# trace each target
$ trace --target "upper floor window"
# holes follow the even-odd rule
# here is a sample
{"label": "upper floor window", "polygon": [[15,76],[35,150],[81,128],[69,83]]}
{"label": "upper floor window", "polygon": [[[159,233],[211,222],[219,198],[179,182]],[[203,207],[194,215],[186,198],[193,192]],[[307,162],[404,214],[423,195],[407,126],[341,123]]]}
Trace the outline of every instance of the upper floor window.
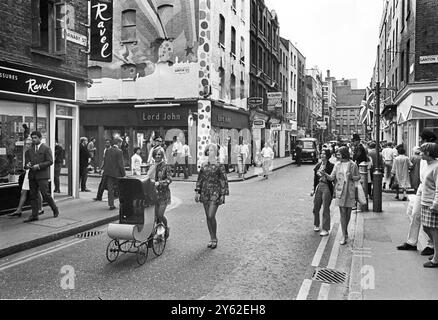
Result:
{"label": "upper floor window", "polygon": [[220,15],[220,19],[219,34],[219,43],[223,46],[225,46],[225,19],[223,15]]}
{"label": "upper floor window", "polygon": [[241,80],[240,83],[240,98],[241,100],[245,99],[245,84],[244,80]]}
{"label": "upper floor window", "polygon": [[245,62],[245,38],[243,37],[241,37],[240,56],[240,58],[241,62]]}
{"label": "upper floor window", "polygon": [[136,11],[134,10],[129,9],[122,12],[122,20],[121,41],[124,42],[135,42],[136,40]]}
{"label": "upper floor window", "polygon": [[65,3],[59,1],[39,0],[31,0],[32,22],[32,47],[49,53],[60,54],[65,54],[66,48],[66,37],[64,36],[65,24]]}
{"label": "upper floor window", "polygon": [[230,90],[231,100],[235,100],[236,98],[236,78],[234,74],[231,74],[230,83],[231,81]]}
{"label": "upper floor window", "polygon": [[236,55],[236,29],[233,27],[231,27],[231,53],[235,55]]}

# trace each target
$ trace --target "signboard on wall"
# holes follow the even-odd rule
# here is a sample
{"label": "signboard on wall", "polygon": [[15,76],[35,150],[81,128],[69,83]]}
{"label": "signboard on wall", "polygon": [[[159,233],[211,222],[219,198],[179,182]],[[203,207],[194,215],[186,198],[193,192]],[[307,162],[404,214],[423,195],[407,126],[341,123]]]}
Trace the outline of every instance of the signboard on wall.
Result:
{"label": "signboard on wall", "polygon": [[272,111],[276,109],[274,108],[282,108],[282,92],[269,92],[271,93],[267,93],[268,103],[267,101],[268,110]]}
{"label": "signboard on wall", "polygon": [[264,120],[254,120],[253,123],[253,128],[256,129],[264,129],[266,126],[266,124]]}
{"label": "signboard on wall", "polygon": [[250,97],[252,98],[248,98],[248,107],[251,108],[249,109],[258,107],[263,106],[263,98],[257,97]]}
{"label": "signboard on wall", "polygon": [[68,29],[65,29],[65,33],[67,41],[69,41],[83,46],[86,47],[88,46],[88,40],[87,36],[77,33]]}
{"label": "signboard on wall", "polygon": [[0,66],[0,92],[27,96],[44,98],[56,100],[71,101],[76,101],[76,84],[75,82],[43,75],[22,71],[15,69]]}
{"label": "signboard on wall", "polygon": [[433,64],[438,63],[438,55],[431,55],[427,56],[420,56],[420,64]]}
{"label": "signboard on wall", "polygon": [[272,132],[273,131],[281,131],[282,127],[281,124],[271,124],[270,128]]}
{"label": "signboard on wall", "polygon": [[113,42],[112,44],[113,32],[113,0],[91,0],[91,25],[90,54],[90,60],[95,61],[108,62],[112,62]]}

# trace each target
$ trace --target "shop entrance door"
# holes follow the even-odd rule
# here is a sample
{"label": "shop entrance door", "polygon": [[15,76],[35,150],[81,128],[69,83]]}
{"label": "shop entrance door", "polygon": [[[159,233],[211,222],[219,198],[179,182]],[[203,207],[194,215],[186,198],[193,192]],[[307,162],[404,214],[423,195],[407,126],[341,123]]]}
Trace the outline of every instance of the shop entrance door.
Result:
{"label": "shop entrance door", "polygon": [[[56,119],[55,140],[57,143],[54,154],[55,168],[55,181],[54,185],[55,191],[60,191],[55,194],[55,198],[59,199],[60,198],[73,196],[73,175],[72,164],[73,166],[72,157],[72,119],[64,119],[59,117]],[[59,190],[56,190],[58,182],[59,177]]]}

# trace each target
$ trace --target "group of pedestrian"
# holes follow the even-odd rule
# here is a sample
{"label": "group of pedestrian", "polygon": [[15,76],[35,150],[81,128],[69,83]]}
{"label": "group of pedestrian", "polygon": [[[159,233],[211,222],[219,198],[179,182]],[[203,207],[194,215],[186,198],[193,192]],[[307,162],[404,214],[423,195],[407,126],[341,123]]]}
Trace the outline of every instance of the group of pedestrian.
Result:
{"label": "group of pedestrian", "polygon": [[[408,209],[408,213],[411,219],[407,240],[405,243],[397,247],[398,250],[409,251],[417,251],[418,240],[422,228],[424,232],[423,234],[427,241],[427,246],[419,253],[423,256],[430,256],[428,261],[424,264],[425,268],[438,268],[438,252],[434,249],[438,247],[438,197],[438,151],[437,138],[435,134],[428,130],[424,130],[420,137],[420,147],[415,148],[416,156],[411,160],[413,167],[418,168],[419,174],[412,179],[415,181],[419,180],[419,184],[414,199],[409,202]],[[419,156],[421,159],[418,164]]]}
{"label": "group of pedestrian", "polygon": [[49,146],[43,143],[42,142],[42,135],[39,131],[35,131],[30,134],[30,139],[26,139],[25,165],[24,168],[26,170],[22,179],[21,180],[21,192],[19,205],[16,211],[8,216],[13,218],[22,216],[22,208],[29,194],[30,195],[32,212],[30,217],[23,222],[27,223],[39,220],[39,216],[45,213],[42,207],[43,201],[48,203],[53,212],[54,218],[59,217],[59,210],[54,201],[49,191],[50,167],[54,164],[52,152]]}

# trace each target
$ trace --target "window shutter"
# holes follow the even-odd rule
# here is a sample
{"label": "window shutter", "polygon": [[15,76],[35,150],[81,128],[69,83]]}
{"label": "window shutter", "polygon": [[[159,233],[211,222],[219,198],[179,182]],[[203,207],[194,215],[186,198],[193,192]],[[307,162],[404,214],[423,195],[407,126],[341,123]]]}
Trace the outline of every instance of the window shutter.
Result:
{"label": "window shutter", "polygon": [[32,46],[35,47],[40,47],[41,43],[40,32],[40,0],[31,0],[31,14],[32,22],[31,20],[32,26]]}

